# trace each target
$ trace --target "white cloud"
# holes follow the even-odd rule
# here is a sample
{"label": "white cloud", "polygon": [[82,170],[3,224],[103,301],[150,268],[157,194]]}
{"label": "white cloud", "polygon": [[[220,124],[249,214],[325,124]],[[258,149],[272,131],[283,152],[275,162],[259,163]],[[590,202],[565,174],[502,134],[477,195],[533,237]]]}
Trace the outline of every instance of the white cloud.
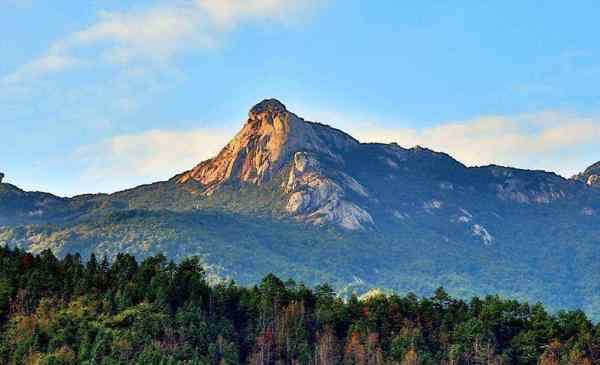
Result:
{"label": "white cloud", "polygon": [[3,77],[4,82],[19,82],[28,79],[35,79],[54,72],[62,71],[70,67],[100,59],[113,64],[130,64],[134,61],[163,64],[179,53],[191,49],[204,49],[218,46],[225,35],[244,23],[272,20],[279,22],[292,22],[318,2],[323,0],[177,0],[159,2],[150,7],[129,9],[129,11],[104,11],[99,13],[97,21],[88,27],[56,41],[41,57],[19,67],[13,73]]}
{"label": "white cloud", "polygon": [[127,63],[136,57],[146,59],[165,61],[186,46],[193,48],[202,48],[211,46],[215,42],[210,32],[202,31],[203,25],[202,13],[191,3],[185,3],[181,5],[158,5],[152,8],[132,11],[127,13],[111,12],[103,12],[99,14],[99,21],[88,28],[73,34],[62,42],[60,46],[68,50],[78,47],[94,45],[100,45],[104,47],[103,55],[105,60],[116,63]]}
{"label": "white cloud", "polygon": [[[375,122],[370,128],[355,127],[350,123],[349,127],[353,134],[362,141],[371,142],[396,142],[404,146],[419,145],[447,153],[469,166],[496,164],[535,169],[545,169],[569,176],[579,171],[588,164],[600,158],[600,148],[597,143],[600,138],[600,119],[590,118],[558,112],[544,112],[539,113],[510,116],[481,116],[469,120],[445,122],[432,127],[420,129],[414,128],[389,128]],[[597,154],[594,156],[585,155],[585,152]]]}
{"label": "white cloud", "polygon": [[297,18],[323,0],[197,0],[198,5],[206,12],[211,20],[216,24],[222,27],[233,29],[238,24],[251,19],[272,19],[283,22],[294,22],[293,15]]}
{"label": "white cloud", "polygon": [[66,54],[48,54],[21,66],[11,74],[2,77],[2,82],[6,84],[12,84],[21,82],[26,80],[35,79],[48,73],[59,72],[69,68],[80,65],[84,62]]}
{"label": "white cloud", "polygon": [[117,136],[98,144],[81,148],[76,153],[75,159],[84,167],[84,179],[96,186],[105,186],[112,190],[129,187],[131,183],[141,184],[169,178],[178,173],[188,170],[200,162],[216,155],[231,137],[233,133],[225,130],[198,129],[185,131],[153,130],[136,134],[126,134]]}

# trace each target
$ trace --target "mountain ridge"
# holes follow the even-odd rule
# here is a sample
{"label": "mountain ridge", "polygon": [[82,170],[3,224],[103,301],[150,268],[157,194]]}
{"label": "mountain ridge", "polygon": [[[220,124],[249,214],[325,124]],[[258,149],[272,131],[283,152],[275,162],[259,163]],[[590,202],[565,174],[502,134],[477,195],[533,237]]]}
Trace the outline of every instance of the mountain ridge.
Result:
{"label": "mountain ridge", "polygon": [[[347,229],[362,230],[375,225],[372,215],[359,199],[346,199],[350,195],[357,194],[364,198],[370,198],[367,189],[344,169],[348,153],[361,152],[372,147],[379,148],[391,155],[414,153],[423,153],[447,159],[466,171],[473,171],[448,155],[417,146],[411,149],[402,148],[396,144],[374,144],[362,143],[344,132],[326,125],[307,121],[288,111],[284,104],[275,99],[265,99],[250,109],[248,118],[242,129],[216,157],[202,162],[179,177],[177,182],[184,183],[194,179],[204,187],[204,194],[211,195],[227,182],[236,181],[260,185],[267,182],[284,169],[289,169],[289,173],[283,178],[288,182],[282,184],[283,192],[288,194],[286,208],[287,212],[306,222],[317,224],[334,224]],[[545,203],[567,197],[567,193],[548,184],[538,187],[540,192],[516,190],[517,180],[508,178],[506,186],[497,185],[497,196],[522,203],[529,202]],[[491,165],[475,168],[489,171],[493,175],[519,173],[520,169]],[[558,185],[567,185],[568,181],[556,175],[548,175],[546,180]],[[394,156],[386,156],[390,168],[398,167],[398,163],[391,160]],[[544,172],[531,171],[531,175]]]}

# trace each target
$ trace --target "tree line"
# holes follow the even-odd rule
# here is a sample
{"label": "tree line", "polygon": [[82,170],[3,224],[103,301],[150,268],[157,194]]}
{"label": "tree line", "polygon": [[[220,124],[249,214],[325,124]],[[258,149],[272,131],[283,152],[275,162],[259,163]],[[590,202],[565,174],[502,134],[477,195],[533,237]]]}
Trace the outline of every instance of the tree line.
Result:
{"label": "tree line", "polygon": [[510,364],[577,365],[600,364],[600,326],[589,321],[581,310],[550,313],[540,304],[532,305],[495,296],[477,297],[467,301],[450,297],[441,287],[429,298],[420,298],[413,294],[339,298],[332,287],[326,284],[311,288],[293,281],[284,281],[270,274],[254,287],[241,287],[230,281],[211,285],[199,260],[193,257],[174,264],[161,254],[139,262],[132,256],[120,253],[112,262],[105,258],[98,260],[93,254],[86,262],[77,254],[58,259],[48,250],[36,256],[17,249],[0,248],[0,364],[169,365],[325,365]]}

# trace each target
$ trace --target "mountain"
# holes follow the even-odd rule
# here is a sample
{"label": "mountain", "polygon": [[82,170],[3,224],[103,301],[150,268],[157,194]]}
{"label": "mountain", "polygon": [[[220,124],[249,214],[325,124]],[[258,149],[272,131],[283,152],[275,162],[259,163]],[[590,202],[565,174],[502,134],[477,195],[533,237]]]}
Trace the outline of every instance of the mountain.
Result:
{"label": "mountain", "polygon": [[565,179],[553,173],[497,166],[467,167],[446,154],[420,147],[404,148],[395,144],[361,143],[346,133],[325,125],[307,121],[289,111],[281,102],[270,98],[252,107],[242,129],[217,156],[167,180],[116,193],[60,198],[46,193],[26,192],[13,185],[0,183],[0,243],[36,252],[49,248],[59,255],[74,252],[112,256],[123,251],[143,258],[161,251],[174,260],[197,254],[214,275],[233,278],[244,285],[254,283],[269,272],[314,284],[327,280],[340,290],[365,292],[372,287],[429,295],[439,286],[460,297],[492,293],[546,303],[553,308],[581,308],[600,320],[600,249],[600,191],[576,179]]}
{"label": "mountain", "polygon": [[301,220],[317,224],[333,224],[349,229],[363,229],[366,225],[373,224],[372,216],[348,198],[351,192],[367,197],[369,193],[355,180],[343,172],[344,156],[351,153],[359,148],[360,143],[349,135],[324,125],[304,121],[293,113],[288,112],[283,104],[276,100],[265,100],[250,110],[248,120],[240,132],[219,154],[216,158],[203,162],[179,178],[177,182],[182,183],[193,180],[201,184],[205,195],[210,195],[228,183],[235,182],[264,186],[280,177],[284,178],[281,184],[281,192],[288,195],[285,210]]}
{"label": "mountain", "polygon": [[580,181],[592,187],[600,187],[600,161],[589,167],[583,172],[574,176],[572,179]]}

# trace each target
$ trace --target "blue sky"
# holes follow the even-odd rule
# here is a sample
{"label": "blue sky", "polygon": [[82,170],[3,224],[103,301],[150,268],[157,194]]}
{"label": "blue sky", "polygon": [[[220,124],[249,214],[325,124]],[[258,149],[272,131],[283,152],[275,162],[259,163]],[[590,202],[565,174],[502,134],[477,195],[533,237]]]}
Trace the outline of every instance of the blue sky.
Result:
{"label": "blue sky", "polygon": [[0,170],[6,173],[8,181],[27,189],[49,191],[61,195],[112,191],[167,178],[214,154],[242,124],[248,108],[265,97],[277,97],[300,116],[327,123],[348,131],[363,141],[397,142],[408,147],[419,144],[447,152],[469,165],[495,163],[533,169],[546,169],[568,176],[600,159],[600,45],[597,41],[599,5],[597,1],[556,2],[512,1],[497,2],[453,1],[266,0],[70,1],[0,0]]}

